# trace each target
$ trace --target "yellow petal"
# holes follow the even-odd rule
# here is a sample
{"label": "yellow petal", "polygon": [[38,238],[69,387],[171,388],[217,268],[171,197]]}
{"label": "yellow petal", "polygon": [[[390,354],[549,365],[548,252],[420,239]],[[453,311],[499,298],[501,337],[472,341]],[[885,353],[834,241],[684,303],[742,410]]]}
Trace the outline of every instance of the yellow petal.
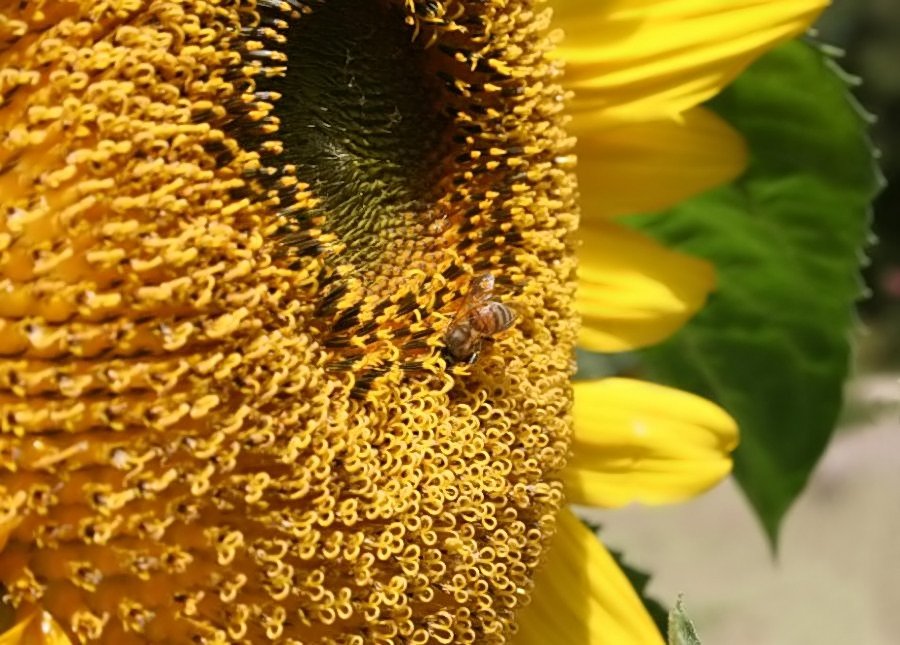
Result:
{"label": "yellow petal", "polygon": [[558,517],[558,529],[547,561],[537,575],[531,604],[522,610],[519,617],[519,631],[512,641],[516,645],[544,645],[561,644],[584,645],[661,645],[663,640],[630,583],[600,541],[568,510],[563,510]]}
{"label": "yellow petal", "polygon": [[747,154],[743,138],[730,125],[705,108],[695,108],[683,114],[681,118],[623,125],[616,128],[596,127],[589,114],[574,121],[572,132],[577,135],[578,174],[583,216],[587,219],[656,211],[670,206],[715,186],[728,182],[740,174],[746,166]]}
{"label": "yellow petal", "polygon": [[555,0],[555,22],[566,32],[566,38],[557,52],[567,63],[566,85],[576,92],[574,109],[578,111],[602,111],[607,122],[656,120],[676,114],[707,100],[732,80],[756,58],[775,45],[792,38],[806,29],[827,4],[829,0],[612,0],[600,3],[577,0]]}
{"label": "yellow petal", "polygon": [[622,378],[610,378],[597,381],[575,383],[575,427],[574,456],[565,472],[568,497],[574,503],[607,507],[615,507],[634,502],[653,504],[681,501],[710,488],[731,471],[730,453],[737,445],[738,435],[736,423],[723,409],[701,397],[655,384]]}
{"label": "yellow petal", "polygon": [[0,634],[0,645],[71,645],[71,641],[56,621],[46,612],[35,610],[18,622],[9,630]]}
{"label": "yellow petal", "polygon": [[714,268],[705,261],[669,250],[643,235],[606,222],[597,222],[578,230],[583,243],[578,253],[579,271],[577,306],[582,318],[579,346],[595,351],[612,352],[624,351],[659,342],[681,327],[705,302],[714,285]]}

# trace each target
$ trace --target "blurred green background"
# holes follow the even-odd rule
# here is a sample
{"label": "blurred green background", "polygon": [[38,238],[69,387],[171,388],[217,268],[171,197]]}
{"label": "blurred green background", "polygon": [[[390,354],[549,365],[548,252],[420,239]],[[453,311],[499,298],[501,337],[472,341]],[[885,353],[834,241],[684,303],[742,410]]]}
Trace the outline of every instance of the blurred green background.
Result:
{"label": "blurred green background", "polygon": [[881,154],[880,165],[888,183],[874,205],[873,229],[877,242],[868,249],[869,264],[863,269],[870,296],[859,305],[860,324],[856,334],[855,373],[849,385],[840,430],[783,525],[778,553],[774,557],[758,523],[736,486],[730,480],[699,500],[673,507],[624,509],[592,516],[603,525],[602,537],[611,547],[624,551],[626,562],[654,575],[647,592],[669,606],[682,591],[688,613],[694,619],[704,645],[895,645],[900,639],[900,517],[900,215],[900,0],[837,0],[817,26],[819,40],[844,49],[843,69],[864,80],[853,92],[861,104],[877,118],[871,134]]}
{"label": "blurred green background", "polygon": [[836,0],[817,25],[821,39],[844,49],[846,54],[842,62],[844,69],[864,80],[853,92],[864,107],[875,115],[877,120],[872,129],[873,138],[881,154],[880,165],[888,183],[875,203],[873,224],[878,243],[869,250],[871,263],[865,270],[865,278],[871,290],[871,297],[861,303],[860,310],[866,328],[860,339],[860,367],[861,371],[896,370],[900,364],[900,216],[900,80],[900,0]]}

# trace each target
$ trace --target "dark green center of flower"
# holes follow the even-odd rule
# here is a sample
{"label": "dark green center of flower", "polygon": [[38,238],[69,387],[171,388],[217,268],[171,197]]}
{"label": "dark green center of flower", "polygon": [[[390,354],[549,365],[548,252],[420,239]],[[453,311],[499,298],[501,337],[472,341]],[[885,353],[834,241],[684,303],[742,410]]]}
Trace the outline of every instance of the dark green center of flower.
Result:
{"label": "dark green center of flower", "polygon": [[435,75],[426,72],[428,51],[413,36],[399,11],[374,0],[336,0],[317,6],[292,29],[285,50],[289,59],[287,76],[277,84],[283,96],[277,107],[288,162],[298,165],[298,175],[310,183],[327,231],[337,234],[348,247],[343,259],[364,265],[376,261],[388,244],[405,234],[403,223],[426,207],[429,187],[433,185],[446,119],[440,113]]}

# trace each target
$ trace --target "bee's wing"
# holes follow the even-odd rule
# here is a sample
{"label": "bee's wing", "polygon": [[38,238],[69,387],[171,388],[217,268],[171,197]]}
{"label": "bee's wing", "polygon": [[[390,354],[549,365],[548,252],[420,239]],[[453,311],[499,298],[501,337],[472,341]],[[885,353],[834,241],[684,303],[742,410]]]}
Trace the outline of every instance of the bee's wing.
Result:
{"label": "bee's wing", "polygon": [[473,310],[486,302],[492,294],[495,280],[493,275],[489,273],[485,273],[475,277],[470,281],[468,290],[464,297],[462,302],[455,315],[455,319],[458,320],[470,314]]}
{"label": "bee's wing", "polygon": [[471,298],[483,301],[489,298],[493,292],[495,281],[493,274],[489,273],[485,273],[473,278],[470,284],[469,294]]}

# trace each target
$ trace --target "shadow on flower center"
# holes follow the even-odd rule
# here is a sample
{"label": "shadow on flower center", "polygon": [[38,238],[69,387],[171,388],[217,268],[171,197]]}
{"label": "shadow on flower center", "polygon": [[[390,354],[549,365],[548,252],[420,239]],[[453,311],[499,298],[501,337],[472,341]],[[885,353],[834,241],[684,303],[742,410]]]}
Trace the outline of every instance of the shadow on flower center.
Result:
{"label": "shadow on flower center", "polygon": [[441,113],[439,80],[426,69],[432,50],[426,50],[421,39],[414,40],[400,10],[365,0],[344,0],[324,4],[300,20],[284,48],[289,60],[287,74],[274,84],[283,96],[275,109],[281,119],[286,161],[297,164],[298,175],[308,181],[318,202],[307,214],[311,217],[323,216],[323,229],[334,234],[347,246],[341,257],[364,269],[378,265],[391,244],[409,242],[416,224],[426,219],[440,173],[439,165],[450,119]]}

